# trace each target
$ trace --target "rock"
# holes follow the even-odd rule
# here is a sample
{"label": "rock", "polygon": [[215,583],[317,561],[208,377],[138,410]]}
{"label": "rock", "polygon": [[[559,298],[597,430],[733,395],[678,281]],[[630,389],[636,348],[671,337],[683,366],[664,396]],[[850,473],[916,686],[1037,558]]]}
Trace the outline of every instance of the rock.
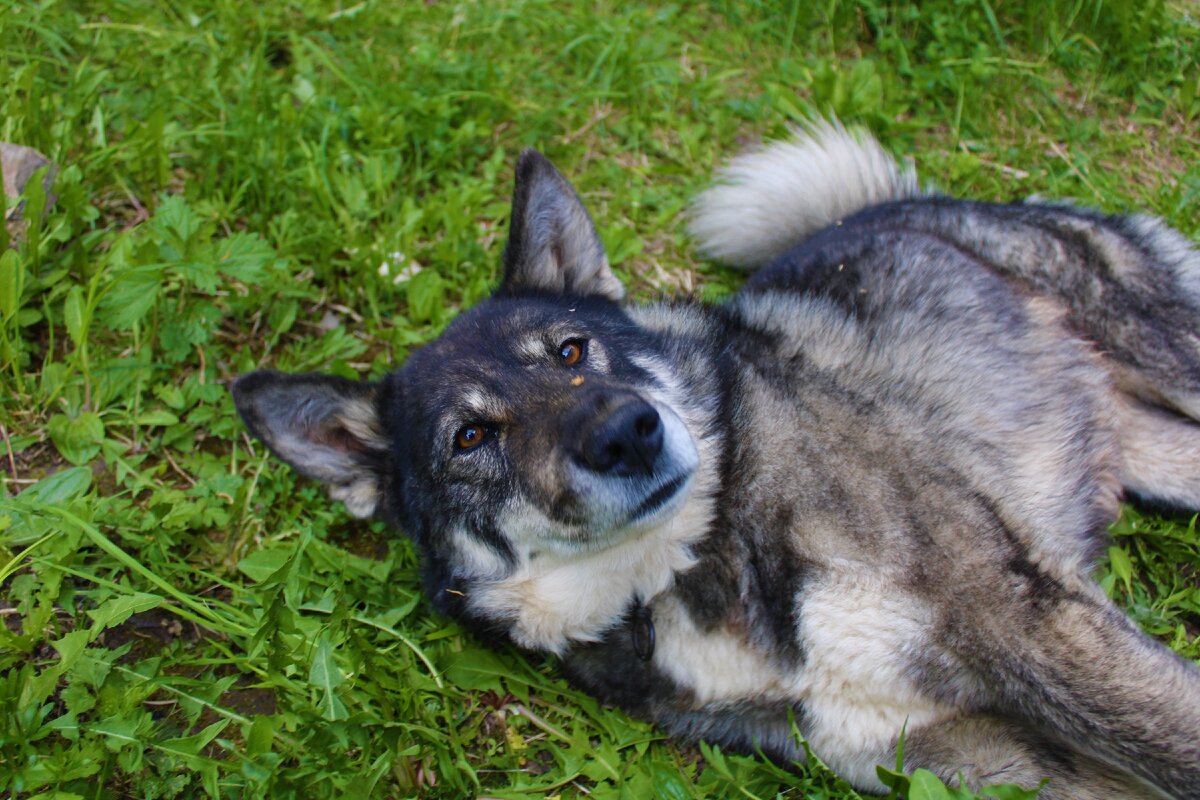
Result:
{"label": "rock", "polygon": [[33,148],[0,141],[0,167],[3,173],[3,191],[6,196],[5,209],[5,223],[11,240],[20,240],[26,226],[21,216],[25,203],[12,202],[20,196],[29,180],[37,170],[47,166],[43,183],[46,193],[46,208],[50,207],[55,200],[50,188],[58,168],[50,160]]}

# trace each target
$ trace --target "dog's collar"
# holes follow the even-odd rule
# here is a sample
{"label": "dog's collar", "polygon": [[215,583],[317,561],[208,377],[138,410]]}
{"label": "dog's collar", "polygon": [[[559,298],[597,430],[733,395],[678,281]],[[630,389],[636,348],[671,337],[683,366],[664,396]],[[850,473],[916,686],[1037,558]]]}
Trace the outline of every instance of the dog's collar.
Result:
{"label": "dog's collar", "polygon": [[653,657],[655,646],[655,631],[652,612],[639,598],[635,602],[631,615],[630,632],[630,638],[634,652],[642,662],[649,662]]}

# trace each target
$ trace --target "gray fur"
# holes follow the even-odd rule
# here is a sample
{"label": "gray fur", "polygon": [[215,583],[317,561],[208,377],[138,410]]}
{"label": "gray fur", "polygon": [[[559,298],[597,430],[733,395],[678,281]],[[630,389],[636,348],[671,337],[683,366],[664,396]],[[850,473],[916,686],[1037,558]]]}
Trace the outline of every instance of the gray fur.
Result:
{"label": "gray fur", "polygon": [[[522,157],[503,287],[377,387],[255,373],[235,385],[239,409],[255,433],[304,472],[337,485],[371,478],[382,513],[416,541],[433,603],[483,635],[558,654],[572,681],[683,738],[699,738],[785,760],[801,758],[790,717],[820,757],[861,789],[878,790],[875,765],[892,761],[902,728],[907,730],[906,765],[972,784],[1049,780],[1046,798],[1200,797],[1200,671],[1139,631],[1100,591],[1088,574],[1123,493],[1200,509],[1200,335],[1200,259],[1187,240],[1158,222],[1041,203],[998,206],[926,195],[870,140],[821,127],[809,135],[838,148],[803,141],[738,161],[740,181],[701,201],[705,249],[766,263],[728,304],[619,306],[589,220],[563,178],[539,157]],[[792,221],[776,203],[726,203],[730,196],[753,197],[761,175],[844,175],[846,163],[858,169],[851,200],[829,180],[800,188],[805,212]],[[336,397],[379,413],[352,437],[328,434]],[[642,660],[632,634],[644,608],[653,618],[658,640],[651,660]],[[452,446],[464,424],[489,431],[479,447]],[[308,435],[320,447],[317,469],[302,448],[280,446]],[[582,340],[587,359],[563,361]]]}

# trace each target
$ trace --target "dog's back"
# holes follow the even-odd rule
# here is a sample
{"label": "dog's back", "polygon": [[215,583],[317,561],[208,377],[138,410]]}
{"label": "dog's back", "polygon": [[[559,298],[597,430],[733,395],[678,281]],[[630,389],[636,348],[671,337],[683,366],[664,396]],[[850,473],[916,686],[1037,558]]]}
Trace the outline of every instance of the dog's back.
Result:
{"label": "dog's back", "polygon": [[[877,145],[834,126],[818,126],[799,138],[738,159],[694,208],[693,229],[705,251],[746,266],[764,264],[730,305],[742,326],[773,345],[746,358],[739,440],[761,442],[730,475],[752,476],[733,496],[732,528],[756,536],[767,526],[806,576],[793,612],[804,651],[825,646],[831,684],[861,682],[845,695],[859,698],[890,682],[892,697],[913,689],[924,701],[907,703],[910,759],[974,764],[974,782],[1058,774],[1051,796],[1112,797],[1114,786],[1084,752],[1106,759],[1181,796],[1200,796],[1200,677],[1195,669],[1144,636],[1110,605],[1086,575],[1121,489],[1173,505],[1200,509],[1200,430],[1195,423],[1200,384],[1200,259],[1181,236],[1149,218],[1113,218],[1059,204],[988,205],[921,194],[914,178],[883,157]],[[819,753],[845,736],[854,704],[831,705],[823,714],[807,701],[807,733]],[[985,766],[998,743],[1030,755],[992,773]],[[896,634],[892,658],[853,655]],[[1063,741],[1075,752],[1065,773],[1040,752],[1061,751]],[[811,672],[823,658],[808,651],[800,672]],[[951,697],[957,705],[949,712],[933,702]]]}

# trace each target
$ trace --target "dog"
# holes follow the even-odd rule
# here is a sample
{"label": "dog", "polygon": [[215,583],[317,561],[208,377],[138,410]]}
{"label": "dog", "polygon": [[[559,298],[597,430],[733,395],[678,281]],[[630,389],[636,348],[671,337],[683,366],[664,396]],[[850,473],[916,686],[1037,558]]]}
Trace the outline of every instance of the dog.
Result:
{"label": "dog", "polygon": [[804,759],[792,722],[816,755],[862,791],[881,791],[875,765],[893,763],[902,735],[904,768],[927,768],[949,783],[1045,785],[1044,798],[1200,797],[1200,670],[1138,630],[1089,577],[1123,496],[1200,510],[1200,254],[1185,237],[1149,216],[1114,216],[1041,200],[993,205],[928,192],[869,136],[827,121],[731,161],[692,207],[690,226],[703,254],[756,270],[739,292],[721,306],[678,301],[628,305],[587,212],[569,182],[537,151],[520,155],[500,287],[379,383],[258,370],[235,380],[234,401],[250,431],[302,474],[323,482],[354,516],[382,516],[412,538],[421,555],[424,589],[435,606],[482,637],[557,655],[573,683],[685,740],[703,740],[785,761]]}

